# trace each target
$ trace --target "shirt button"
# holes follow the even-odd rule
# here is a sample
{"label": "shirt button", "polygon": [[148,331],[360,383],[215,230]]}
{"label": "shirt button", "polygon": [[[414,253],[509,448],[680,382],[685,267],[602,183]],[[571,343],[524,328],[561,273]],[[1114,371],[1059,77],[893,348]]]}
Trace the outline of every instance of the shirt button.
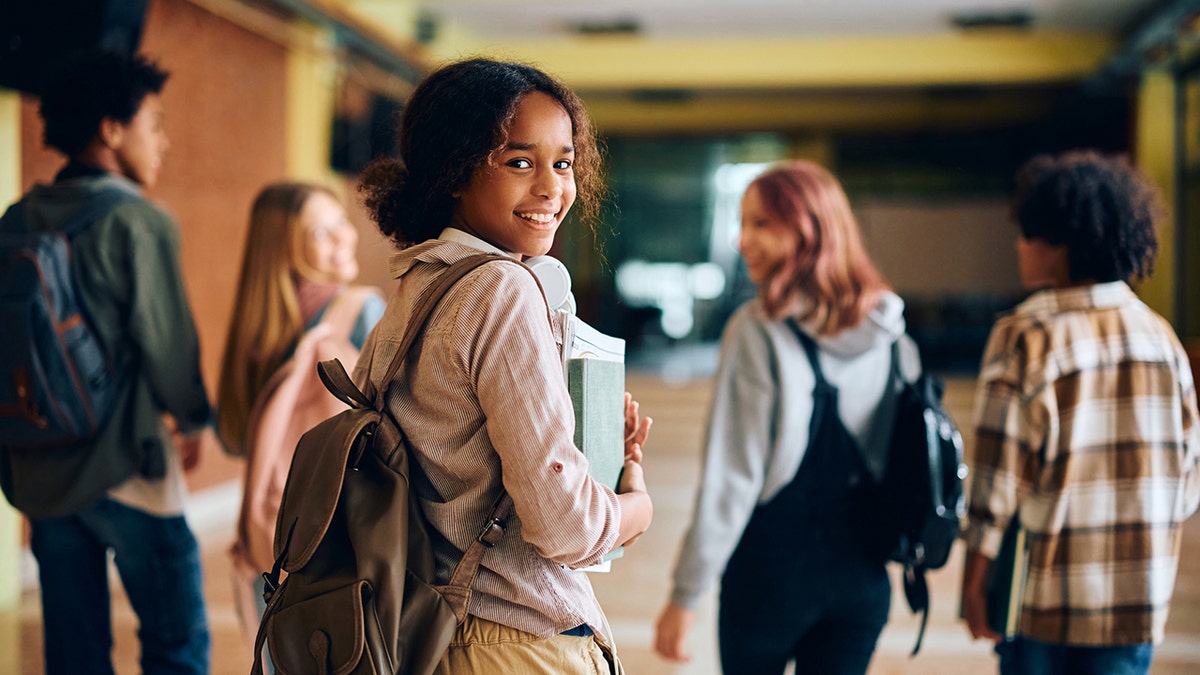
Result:
{"label": "shirt button", "polygon": [[555,472],[561,473],[563,471],[564,467],[562,463],[557,462],[553,464],[553,468]]}

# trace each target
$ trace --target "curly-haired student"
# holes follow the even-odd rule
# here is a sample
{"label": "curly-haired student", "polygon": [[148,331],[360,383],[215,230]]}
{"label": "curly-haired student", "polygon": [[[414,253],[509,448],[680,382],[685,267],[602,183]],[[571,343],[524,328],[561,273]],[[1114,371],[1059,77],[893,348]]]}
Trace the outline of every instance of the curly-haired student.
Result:
{"label": "curly-haired student", "polygon": [[562,316],[550,308],[534,276],[512,263],[489,263],[475,269],[450,289],[430,316],[417,351],[394,381],[383,381],[418,300],[451,264],[483,251],[518,260],[547,253],[566,214],[577,202],[585,215],[595,214],[601,184],[600,159],[590,121],[579,98],[559,81],[532,66],[474,58],[441,67],[420,83],[405,106],[399,133],[400,160],[379,160],[364,172],[362,189],[379,229],[400,247],[390,262],[399,286],[365,345],[354,378],[387,393],[387,408],[405,419],[405,435],[414,460],[413,488],[430,528],[439,583],[445,583],[503,491],[511,496],[515,511],[499,544],[486,551],[467,610],[437,673],[540,673],[621,672],[608,626],[583,567],[597,565],[613,548],[631,541],[648,527],[653,510],[639,463],[650,420],[639,418],[636,404],[626,398],[624,471],[615,492],[589,476],[587,460],[574,444],[574,414],[564,375]]}
{"label": "curly-haired student", "polygon": [[21,201],[30,228],[59,232],[79,213],[93,216],[84,230],[71,239],[71,271],[83,312],[120,376],[116,407],[94,437],[55,448],[12,448],[0,437],[0,482],[9,501],[31,519],[31,550],[38,563],[42,604],[43,648],[46,674],[112,673],[109,552],[139,623],[140,669],[146,674],[210,672],[210,637],[203,594],[200,548],[183,514],[187,490],[183,475],[199,462],[202,432],[210,424],[210,403],[201,374],[198,338],[179,263],[180,233],[174,218],[142,193],[156,185],[169,145],[161,93],[169,74],[145,56],[89,49],[70,55],[52,67],[40,101],[45,144],[68,159],[51,183],[35,185]]}
{"label": "curly-haired student", "polygon": [[[1000,673],[1147,673],[1155,644],[1162,640],[1177,569],[1182,521],[1200,505],[1200,431],[1192,373],[1187,356],[1169,323],[1139,300],[1126,282],[1149,274],[1157,248],[1155,221],[1161,206],[1150,183],[1124,160],[1086,150],[1031,159],[1018,173],[1011,213],[1019,228],[1017,247],[1021,283],[1034,294],[995,324],[982,360],[979,390],[961,611],[973,637],[996,640]],[[1028,534],[1028,565],[1015,637],[1005,641],[987,624],[986,582],[1006,528],[1015,517]]]}

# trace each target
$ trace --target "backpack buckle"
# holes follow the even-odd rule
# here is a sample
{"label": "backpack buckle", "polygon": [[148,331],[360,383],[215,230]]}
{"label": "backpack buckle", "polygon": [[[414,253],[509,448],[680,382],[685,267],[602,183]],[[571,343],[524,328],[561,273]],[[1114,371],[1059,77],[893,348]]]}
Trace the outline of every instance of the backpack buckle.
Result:
{"label": "backpack buckle", "polygon": [[263,572],[262,577],[264,580],[264,590],[262,595],[265,602],[269,604],[274,594],[278,589],[278,584],[272,577],[271,573]]}
{"label": "backpack buckle", "polygon": [[476,539],[487,548],[491,548],[500,542],[504,534],[503,522],[497,518],[492,518],[485,526]]}

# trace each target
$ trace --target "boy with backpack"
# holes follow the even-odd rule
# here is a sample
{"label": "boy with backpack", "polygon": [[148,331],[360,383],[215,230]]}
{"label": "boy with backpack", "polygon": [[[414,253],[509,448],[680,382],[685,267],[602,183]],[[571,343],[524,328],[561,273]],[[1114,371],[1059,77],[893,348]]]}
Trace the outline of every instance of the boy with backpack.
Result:
{"label": "boy with backpack", "polygon": [[[1188,358],[1169,324],[1139,300],[1125,282],[1149,274],[1157,247],[1154,222],[1161,205],[1149,182],[1124,161],[1079,151],[1032,159],[1018,174],[1011,214],[1020,228],[1017,246],[1022,286],[1036,292],[994,326],[982,361],[977,407],[977,435],[965,537],[967,549],[962,595],[962,614],[973,637],[996,640],[1001,674],[1080,673],[1147,673],[1155,644],[1162,640],[1178,563],[1180,525],[1200,504],[1200,432],[1195,391]],[[1027,571],[1014,596],[1021,599],[1014,638],[1005,641],[989,622],[988,583],[1005,531],[1015,518],[1024,529],[1028,548],[1014,556],[1027,559]]]}
{"label": "boy with backpack", "polygon": [[[141,56],[91,51],[65,61],[48,82],[40,102],[46,143],[69,158],[51,185],[37,185],[8,211],[0,225],[3,235],[80,228],[69,242],[70,275],[83,320],[110,363],[107,374],[116,381],[110,413],[97,416],[95,431],[46,443],[16,442],[11,434],[0,437],[0,483],[8,500],[31,520],[31,549],[38,562],[42,597],[45,665],[47,674],[112,672],[107,553],[110,549],[139,624],[143,673],[208,673],[209,637],[202,591],[199,547],[182,514],[185,488],[182,476],[198,460],[199,434],[210,418],[209,402],[200,372],[198,340],[180,272],[178,231],[172,218],[140,194],[155,184],[168,143],[162,124],[163,107],[159,95],[168,74]],[[27,402],[0,410],[0,425],[18,424],[16,417],[47,423],[49,413]],[[25,351],[30,362],[39,363],[45,351],[67,351],[57,341],[48,340],[2,345],[6,353]],[[177,453],[164,414],[182,436]],[[18,394],[24,397],[29,385],[17,383]],[[15,275],[0,277],[0,284],[10,284]],[[41,400],[58,401],[58,391]],[[82,213],[90,221],[76,228]],[[18,332],[7,329],[2,342]],[[16,289],[0,288],[6,297]]]}

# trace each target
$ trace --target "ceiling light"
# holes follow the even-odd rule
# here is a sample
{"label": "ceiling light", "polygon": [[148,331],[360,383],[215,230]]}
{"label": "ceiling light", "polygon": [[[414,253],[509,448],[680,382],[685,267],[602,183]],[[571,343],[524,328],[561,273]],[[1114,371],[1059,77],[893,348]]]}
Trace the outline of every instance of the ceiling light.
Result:
{"label": "ceiling light", "polygon": [[614,19],[582,20],[568,23],[567,29],[576,35],[589,36],[636,35],[641,33],[642,27],[640,21],[631,17],[620,17]]}
{"label": "ceiling light", "polygon": [[1033,17],[1028,10],[1011,10],[983,11],[959,13],[951,16],[949,20],[952,25],[962,30],[994,29],[998,28],[1011,29],[1027,29],[1032,27]]}

